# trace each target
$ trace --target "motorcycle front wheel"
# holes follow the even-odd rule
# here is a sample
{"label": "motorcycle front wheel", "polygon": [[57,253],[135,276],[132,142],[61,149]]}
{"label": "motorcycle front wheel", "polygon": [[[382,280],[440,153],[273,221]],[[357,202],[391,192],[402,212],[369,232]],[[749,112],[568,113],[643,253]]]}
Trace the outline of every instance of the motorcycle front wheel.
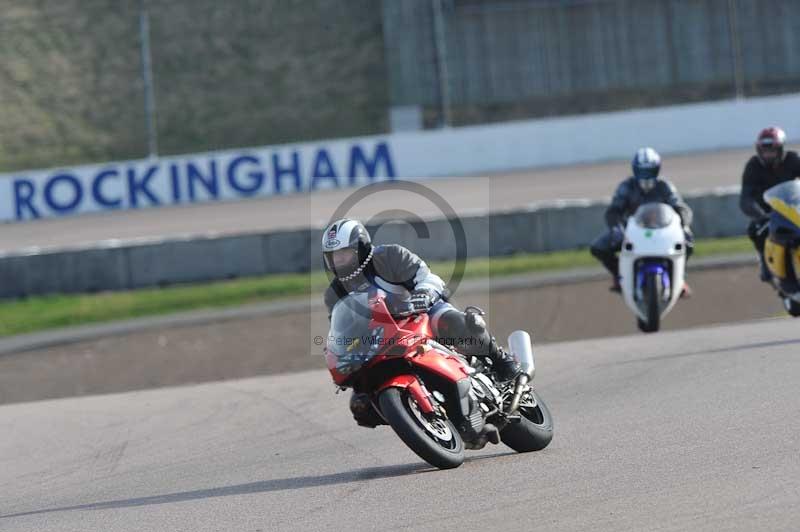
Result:
{"label": "motorcycle front wheel", "polygon": [[458,432],[450,420],[439,415],[426,415],[419,408],[415,399],[405,390],[392,387],[381,392],[378,400],[383,416],[404,443],[423,460],[440,469],[448,469],[460,466],[464,460],[464,444]]}
{"label": "motorcycle front wheel", "polygon": [[660,328],[660,313],[659,302],[661,298],[661,281],[656,273],[648,273],[645,282],[644,293],[647,303],[647,322],[637,318],[637,325],[642,332],[649,333],[658,332]]}

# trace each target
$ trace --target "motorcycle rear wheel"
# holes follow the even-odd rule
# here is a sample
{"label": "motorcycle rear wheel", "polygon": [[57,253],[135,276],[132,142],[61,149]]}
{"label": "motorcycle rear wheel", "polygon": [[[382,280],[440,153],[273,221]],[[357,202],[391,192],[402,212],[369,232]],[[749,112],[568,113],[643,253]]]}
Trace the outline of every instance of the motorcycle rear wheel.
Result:
{"label": "motorcycle rear wheel", "polygon": [[464,460],[464,444],[457,430],[450,420],[440,416],[429,418],[422,414],[412,396],[405,390],[392,387],[385,390],[381,393],[378,399],[382,414],[398,436],[411,450],[428,463],[440,469],[448,469],[460,466]]}
{"label": "motorcycle rear wheel", "polygon": [[531,389],[530,392],[532,399],[522,400],[518,411],[522,418],[520,422],[507,425],[500,433],[502,442],[517,452],[529,452],[541,450],[548,446],[552,439],[554,430],[553,419],[548,407],[541,398]]}

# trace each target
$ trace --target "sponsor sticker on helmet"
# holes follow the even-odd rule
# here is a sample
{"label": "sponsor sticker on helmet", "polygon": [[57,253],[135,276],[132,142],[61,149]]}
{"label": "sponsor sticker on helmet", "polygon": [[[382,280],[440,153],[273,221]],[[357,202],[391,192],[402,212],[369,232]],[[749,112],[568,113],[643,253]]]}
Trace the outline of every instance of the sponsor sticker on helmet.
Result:
{"label": "sponsor sticker on helmet", "polygon": [[329,248],[333,248],[338,246],[342,243],[336,238],[337,234],[337,229],[334,225],[328,232],[327,236],[327,240],[325,243],[325,247]]}

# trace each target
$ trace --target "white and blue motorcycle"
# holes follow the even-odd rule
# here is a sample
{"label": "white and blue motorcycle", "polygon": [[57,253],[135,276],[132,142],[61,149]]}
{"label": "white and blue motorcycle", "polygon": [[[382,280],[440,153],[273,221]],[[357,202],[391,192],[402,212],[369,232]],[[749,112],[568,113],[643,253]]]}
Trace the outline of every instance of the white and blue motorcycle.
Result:
{"label": "white and blue motorcycle", "polygon": [[648,203],[640,206],[634,215],[629,218],[625,231],[619,264],[620,283],[624,300],[636,316],[638,326],[641,331],[649,333],[658,331],[663,317],[670,312],[681,295],[684,285],[687,245],[680,217],[671,206],[661,203]]}

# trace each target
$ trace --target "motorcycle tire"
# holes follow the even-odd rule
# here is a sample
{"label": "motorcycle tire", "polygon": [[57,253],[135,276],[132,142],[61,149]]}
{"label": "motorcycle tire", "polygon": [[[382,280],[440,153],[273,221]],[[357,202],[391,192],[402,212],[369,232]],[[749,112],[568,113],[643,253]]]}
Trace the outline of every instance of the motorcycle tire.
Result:
{"label": "motorcycle tire", "polygon": [[507,425],[500,432],[501,441],[509,447],[518,452],[529,452],[541,450],[548,446],[552,439],[554,430],[553,419],[548,407],[541,398],[532,389],[529,393],[535,398],[536,407],[532,408],[521,406],[518,411],[522,418],[520,422]]}
{"label": "motorcycle tire", "polygon": [[392,387],[385,390],[380,394],[378,400],[383,416],[403,442],[416,454],[431,465],[440,469],[449,469],[459,467],[464,462],[464,445],[460,435],[450,420],[445,418],[437,418],[431,421],[421,415],[415,405],[415,401],[407,391]]}
{"label": "motorcycle tire", "polygon": [[659,280],[656,273],[649,273],[645,280],[644,295],[647,301],[647,322],[637,318],[637,325],[642,332],[649,333],[657,332],[660,328],[660,315],[659,302],[661,298],[659,287]]}

